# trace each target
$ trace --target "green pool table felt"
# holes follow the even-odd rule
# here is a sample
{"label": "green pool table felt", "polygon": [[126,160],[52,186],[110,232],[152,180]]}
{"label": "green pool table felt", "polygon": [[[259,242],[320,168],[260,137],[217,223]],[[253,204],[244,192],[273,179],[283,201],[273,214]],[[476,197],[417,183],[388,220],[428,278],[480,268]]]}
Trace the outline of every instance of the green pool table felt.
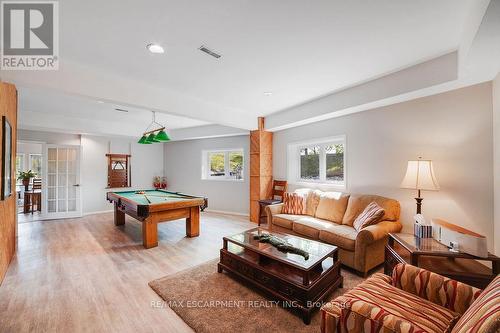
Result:
{"label": "green pool table felt", "polygon": [[[145,192],[145,194],[141,194],[135,193],[138,191],[131,191],[113,192],[116,194],[126,198],[134,201],[139,204],[144,205],[162,203],[176,201],[189,200],[194,198],[188,196],[184,196],[184,195],[171,192],[155,190],[140,190]],[[147,199],[149,199],[150,203]]]}

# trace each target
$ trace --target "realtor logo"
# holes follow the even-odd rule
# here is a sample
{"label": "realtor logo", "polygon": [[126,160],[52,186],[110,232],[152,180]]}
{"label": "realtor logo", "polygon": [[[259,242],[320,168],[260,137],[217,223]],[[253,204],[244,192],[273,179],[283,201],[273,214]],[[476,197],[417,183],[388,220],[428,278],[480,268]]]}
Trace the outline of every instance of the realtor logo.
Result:
{"label": "realtor logo", "polygon": [[4,70],[58,70],[59,37],[58,32],[58,1],[1,1],[1,64],[0,68]]}

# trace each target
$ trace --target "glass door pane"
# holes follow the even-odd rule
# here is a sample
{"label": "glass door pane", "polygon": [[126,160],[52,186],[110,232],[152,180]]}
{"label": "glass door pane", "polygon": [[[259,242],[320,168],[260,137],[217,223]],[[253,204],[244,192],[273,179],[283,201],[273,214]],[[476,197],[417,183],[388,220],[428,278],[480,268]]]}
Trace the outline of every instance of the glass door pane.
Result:
{"label": "glass door pane", "polygon": [[81,215],[80,206],[79,176],[79,147],[61,146],[51,146],[47,146],[47,170],[46,179],[47,218],[61,218],[79,216]]}

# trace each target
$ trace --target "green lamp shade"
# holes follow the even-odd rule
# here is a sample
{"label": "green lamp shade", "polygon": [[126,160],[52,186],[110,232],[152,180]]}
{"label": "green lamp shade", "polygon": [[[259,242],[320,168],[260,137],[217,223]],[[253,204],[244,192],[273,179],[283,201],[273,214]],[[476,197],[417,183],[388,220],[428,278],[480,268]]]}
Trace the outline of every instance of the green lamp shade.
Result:
{"label": "green lamp shade", "polygon": [[148,134],[150,135],[148,136],[146,141],[149,143],[154,143],[161,142],[156,139],[156,135],[154,133],[150,133],[152,134]]}
{"label": "green lamp shade", "polygon": [[166,132],[163,130],[161,130],[154,138],[160,142],[165,142],[170,141],[170,139]]}
{"label": "green lamp shade", "polygon": [[148,142],[147,139],[148,139],[144,134],[138,142],[140,144],[151,144],[151,142]]}

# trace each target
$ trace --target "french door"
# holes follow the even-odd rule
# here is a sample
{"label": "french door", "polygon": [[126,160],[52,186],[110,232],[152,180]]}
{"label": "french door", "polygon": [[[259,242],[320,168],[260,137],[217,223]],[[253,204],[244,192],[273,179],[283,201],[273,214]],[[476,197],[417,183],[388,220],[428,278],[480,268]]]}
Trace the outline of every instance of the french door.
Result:
{"label": "french door", "polygon": [[60,145],[52,145],[46,144],[44,150],[45,151],[42,191],[43,202],[42,207],[42,219],[53,219],[79,217],[82,215],[80,185],[80,146]]}

